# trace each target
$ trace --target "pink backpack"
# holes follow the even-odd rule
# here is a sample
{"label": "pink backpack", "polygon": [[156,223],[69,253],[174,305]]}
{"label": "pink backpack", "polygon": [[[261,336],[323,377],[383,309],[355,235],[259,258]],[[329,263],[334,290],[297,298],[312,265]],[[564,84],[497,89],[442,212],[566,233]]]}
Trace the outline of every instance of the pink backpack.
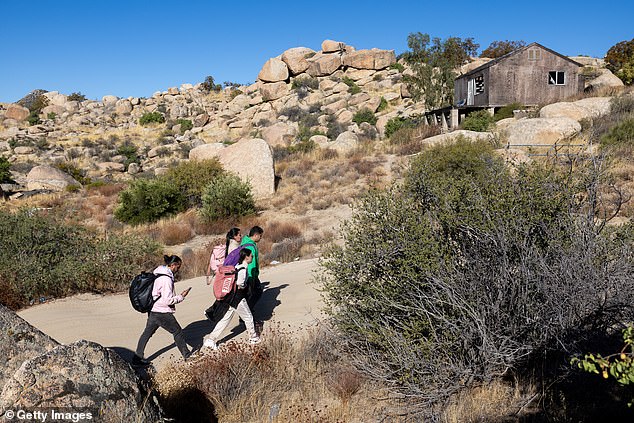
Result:
{"label": "pink backpack", "polygon": [[225,245],[218,245],[214,246],[211,254],[209,263],[211,270],[215,273],[217,273],[219,268],[223,263],[225,259]]}
{"label": "pink backpack", "polygon": [[217,300],[222,300],[226,298],[229,294],[233,293],[236,289],[236,271],[234,266],[227,266],[221,265],[218,269],[215,275],[213,283],[213,289],[214,295]]}

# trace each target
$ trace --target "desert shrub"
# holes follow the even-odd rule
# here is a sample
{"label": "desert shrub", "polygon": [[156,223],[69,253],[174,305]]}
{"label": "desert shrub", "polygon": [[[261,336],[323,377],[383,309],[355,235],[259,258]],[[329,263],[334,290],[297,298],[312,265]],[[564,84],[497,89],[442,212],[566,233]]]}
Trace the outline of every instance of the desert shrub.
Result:
{"label": "desert shrub", "polygon": [[416,125],[412,120],[402,117],[395,117],[388,120],[385,127],[385,137],[390,138],[393,133],[400,129],[409,127],[410,128]]}
{"label": "desert shrub", "polygon": [[11,164],[6,157],[2,156],[0,156],[0,183],[4,184],[5,183],[14,183],[10,170],[11,168]]}
{"label": "desert shrub", "polygon": [[304,89],[308,89],[315,90],[319,88],[319,82],[317,78],[313,77],[307,78],[295,78],[291,85],[291,89],[296,90]]}
{"label": "desert shrub", "polygon": [[601,142],[602,146],[606,147],[610,146],[617,147],[629,145],[630,146],[634,145],[634,118],[629,118],[612,127],[610,131],[605,135],[603,137]]}
{"label": "desert shrub", "polygon": [[626,114],[634,112],[634,95],[622,95],[614,97],[610,100],[610,110],[612,114]]}
{"label": "desert shrub", "polygon": [[531,364],[540,367],[539,360],[554,351],[564,355],[595,336],[634,318],[631,304],[634,299],[634,289],[629,282],[634,275],[634,224],[608,229],[596,215],[597,173],[592,168],[563,173],[558,167],[535,163],[510,171],[488,143],[459,140],[452,145],[433,147],[419,155],[412,163],[404,182],[387,190],[370,192],[354,209],[353,216],[342,228],[344,247],[333,247],[322,260],[320,280],[325,293],[326,313],[348,341],[346,345],[360,368],[417,396],[426,404],[441,402],[458,389]]}
{"label": "desert shrub", "polygon": [[55,164],[55,167],[74,178],[76,181],[83,185],[90,184],[91,182],[91,178],[87,176],[86,170],[80,168],[75,164],[71,162],[61,162]]}
{"label": "desert shrub", "polygon": [[4,272],[0,280],[0,302],[14,309],[26,306],[42,297],[61,297],[79,292],[111,292],[125,289],[133,276],[141,270],[149,268],[158,251],[158,245],[145,238],[129,236],[111,236],[104,238],[81,227],[58,221],[51,217],[43,216],[32,210],[23,210],[17,213],[0,212],[0,236],[3,241],[0,245],[0,260],[6,263],[15,263],[19,258],[19,265],[14,266],[11,272]]}
{"label": "desert shrub", "polygon": [[35,111],[31,111],[29,115],[26,119],[30,126],[36,125],[40,123],[41,121],[39,117],[39,112]]}
{"label": "desert shrub", "polygon": [[114,211],[114,216],[122,222],[129,223],[134,225],[144,223],[154,222],[162,217],[175,214],[185,209],[186,201],[179,187],[162,178],[150,180],[139,179],[134,181],[124,190],[119,193],[117,205]]}
{"label": "desert shrub", "polygon": [[377,112],[381,112],[387,109],[388,107],[388,103],[386,99],[382,96],[380,100],[380,103],[377,109]]}
{"label": "desert shrub", "polygon": [[67,96],[67,100],[70,101],[79,101],[77,102],[85,101],[87,97],[80,92],[74,92]]}
{"label": "desert shrub", "polygon": [[187,119],[177,119],[176,123],[181,125],[181,134],[185,133],[187,130],[191,130],[193,128],[193,124],[191,120]]}
{"label": "desert shrub", "polygon": [[249,183],[241,181],[239,177],[231,174],[225,174],[214,179],[204,190],[202,197],[202,202],[201,215],[207,219],[212,220],[229,217],[237,217],[244,216],[255,213],[255,204]]}
{"label": "desert shrub", "polygon": [[126,157],[124,164],[126,169],[128,168],[131,163],[140,163],[140,158],[138,154],[138,147],[127,139],[124,143],[117,147],[116,152],[117,155],[122,155]]}
{"label": "desert shrub", "polygon": [[328,115],[327,122],[327,130],[326,135],[329,139],[334,140],[342,133],[346,131],[347,127],[343,124],[338,121],[334,115]]}
{"label": "desert shrub", "polygon": [[519,103],[512,103],[502,107],[496,111],[493,117],[495,122],[503,119],[510,118],[514,117],[513,110],[521,110],[525,107]]}
{"label": "desert shrub", "polygon": [[355,81],[348,77],[344,76],[341,80],[343,82],[349,87],[348,92],[353,95],[361,92],[361,88],[357,85]]}
{"label": "desert shrub", "polygon": [[463,129],[468,130],[480,132],[487,132],[494,123],[494,119],[488,111],[484,110],[479,110],[469,114],[464,120],[461,125]]}
{"label": "desert shrub", "polygon": [[405,69],[404,65],[403,65],[400,63],[396,62],[396,63],[391,64],[389,68],[391,69],[395,69],[402,73]]}
{"label": "desert shrub", "polygon": [[47,115],[47,119],[50,120],[55,120],[57,116],[57,114],[53,112],[49,112]]}
{"label": "desert shrub", "polygon": [[170,168],[164,177],[169,183],[177,188],[186,200],[188,207],[200,207],[202,204],[202,195],[208,185],[223,174],[222,164],[216,159],[192,161],[180,162],[177,166]]}
{"label": "desert shrub", "polygon": [[352,121],[360,125],[362,122],[366,122],[372,125],[376,125],[377,119],[374,113],[370,110],[366,108],[365,108],[356,112],[353,117]]}
{"label": "desert shrub", "polygon": [[154,112],[148,112],[142,115],[140,119],[139,120],[139,124],[144,126],[145,125],[155,123],[165,123],[165,119],[164,115],[160,112],[156,111]]}
{"label": "desert shrub", "polygon": [[634,39],[627,41],[622,41],[611,47],[607,52],[605,58],[607,68],[611,71],[618,77],[622,79],[625,84],[631,84],[634,79]]}

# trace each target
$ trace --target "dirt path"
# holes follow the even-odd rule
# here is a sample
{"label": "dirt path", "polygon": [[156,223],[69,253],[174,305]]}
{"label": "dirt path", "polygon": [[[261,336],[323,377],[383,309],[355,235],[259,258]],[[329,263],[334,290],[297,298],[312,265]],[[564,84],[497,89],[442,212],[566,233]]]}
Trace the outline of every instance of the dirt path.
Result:
{"label": "dirt path", "polygon": [[[127,293],[113,295],[101,295],[83,294],[32,307],[17,313],[24,319],[59,342],[66,344],[81,339],[91,340],[116,350],[126,359],[131,358],[139,337],[145,326],[146,316],[132,309]],[[277,322],[294,328],[307,327],[322,318],[320,295],[312,281],[312,272],[317,266],[317,259],[289,263],[263,269],[260,275],[265,287],[262,298],[256,307],[255,317],[264,321],[264,330]],[[176,317],[183,328],[188,344],[196,346],[202,344],[202,337],[211,331],[211,325],[202,312],[212,303],[211,287],[206,285],[204,276],[178,282],[175,289],[179,292],[191,285],[192,291],[183,303],[177,305]],[[180,359],[180,355],[175,347],[172,336],[160,328],[151,339],[146,349],[146,355],[159,367],[171,360]],[[247,338],[245,332],[230,331],[238,325],[237,313],[225,333],[224,341],[234,338],[240,340]]]}

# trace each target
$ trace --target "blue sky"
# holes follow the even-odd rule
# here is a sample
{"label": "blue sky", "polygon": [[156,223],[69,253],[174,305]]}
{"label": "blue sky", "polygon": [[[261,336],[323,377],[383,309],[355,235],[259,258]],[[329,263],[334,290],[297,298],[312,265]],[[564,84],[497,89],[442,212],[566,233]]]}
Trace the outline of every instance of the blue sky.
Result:
{"label": "blue sky", "polygon": [[240,1],[228,2],[181,0],[128,1],[114,0],[0,0],[0,102],[13,102],[37,88],[65,93],[80,92],[94,100],[106,95],[148,97],[154,92],[185,83],[198,83],[211,74],[216,81],[253,82],[264,62],[291,47],[304,46],[318,50],[324,38],[342,41],[355,47],[393,49],[399,54],[407,49],[406,36],[413,31],[427,33],[434,37],[473,37],[483,50],[494,40],[513,40],[536,41],[565,55],[589,55],[602,58],[608,49],[617,42],[634,38],[634,7],[631,0],[595,1],[441,1],[287,1]]}

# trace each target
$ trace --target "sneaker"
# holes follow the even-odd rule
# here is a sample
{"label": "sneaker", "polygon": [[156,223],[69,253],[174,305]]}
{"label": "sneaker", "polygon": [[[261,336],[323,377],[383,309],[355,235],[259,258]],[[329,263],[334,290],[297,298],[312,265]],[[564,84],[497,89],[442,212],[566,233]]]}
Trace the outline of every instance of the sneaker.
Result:
{"label": "sneaker", "polygon": [[258,336],[254,337],[249,339],[249,344],[254,345],[256,345],[260,343],[261,342],[261,338]]}
{"label": "sneaker", "polygon": [[216,343],[213,339],[211,339],[209,338],[205,340],[203,344],[203,347],[210,348],[217,351],[218,347]]}
{"label": "sneaker", "polygon": [[151,365],[151,362],[135,354],[132,359],[132,365],[139,366],[147,366]]}

